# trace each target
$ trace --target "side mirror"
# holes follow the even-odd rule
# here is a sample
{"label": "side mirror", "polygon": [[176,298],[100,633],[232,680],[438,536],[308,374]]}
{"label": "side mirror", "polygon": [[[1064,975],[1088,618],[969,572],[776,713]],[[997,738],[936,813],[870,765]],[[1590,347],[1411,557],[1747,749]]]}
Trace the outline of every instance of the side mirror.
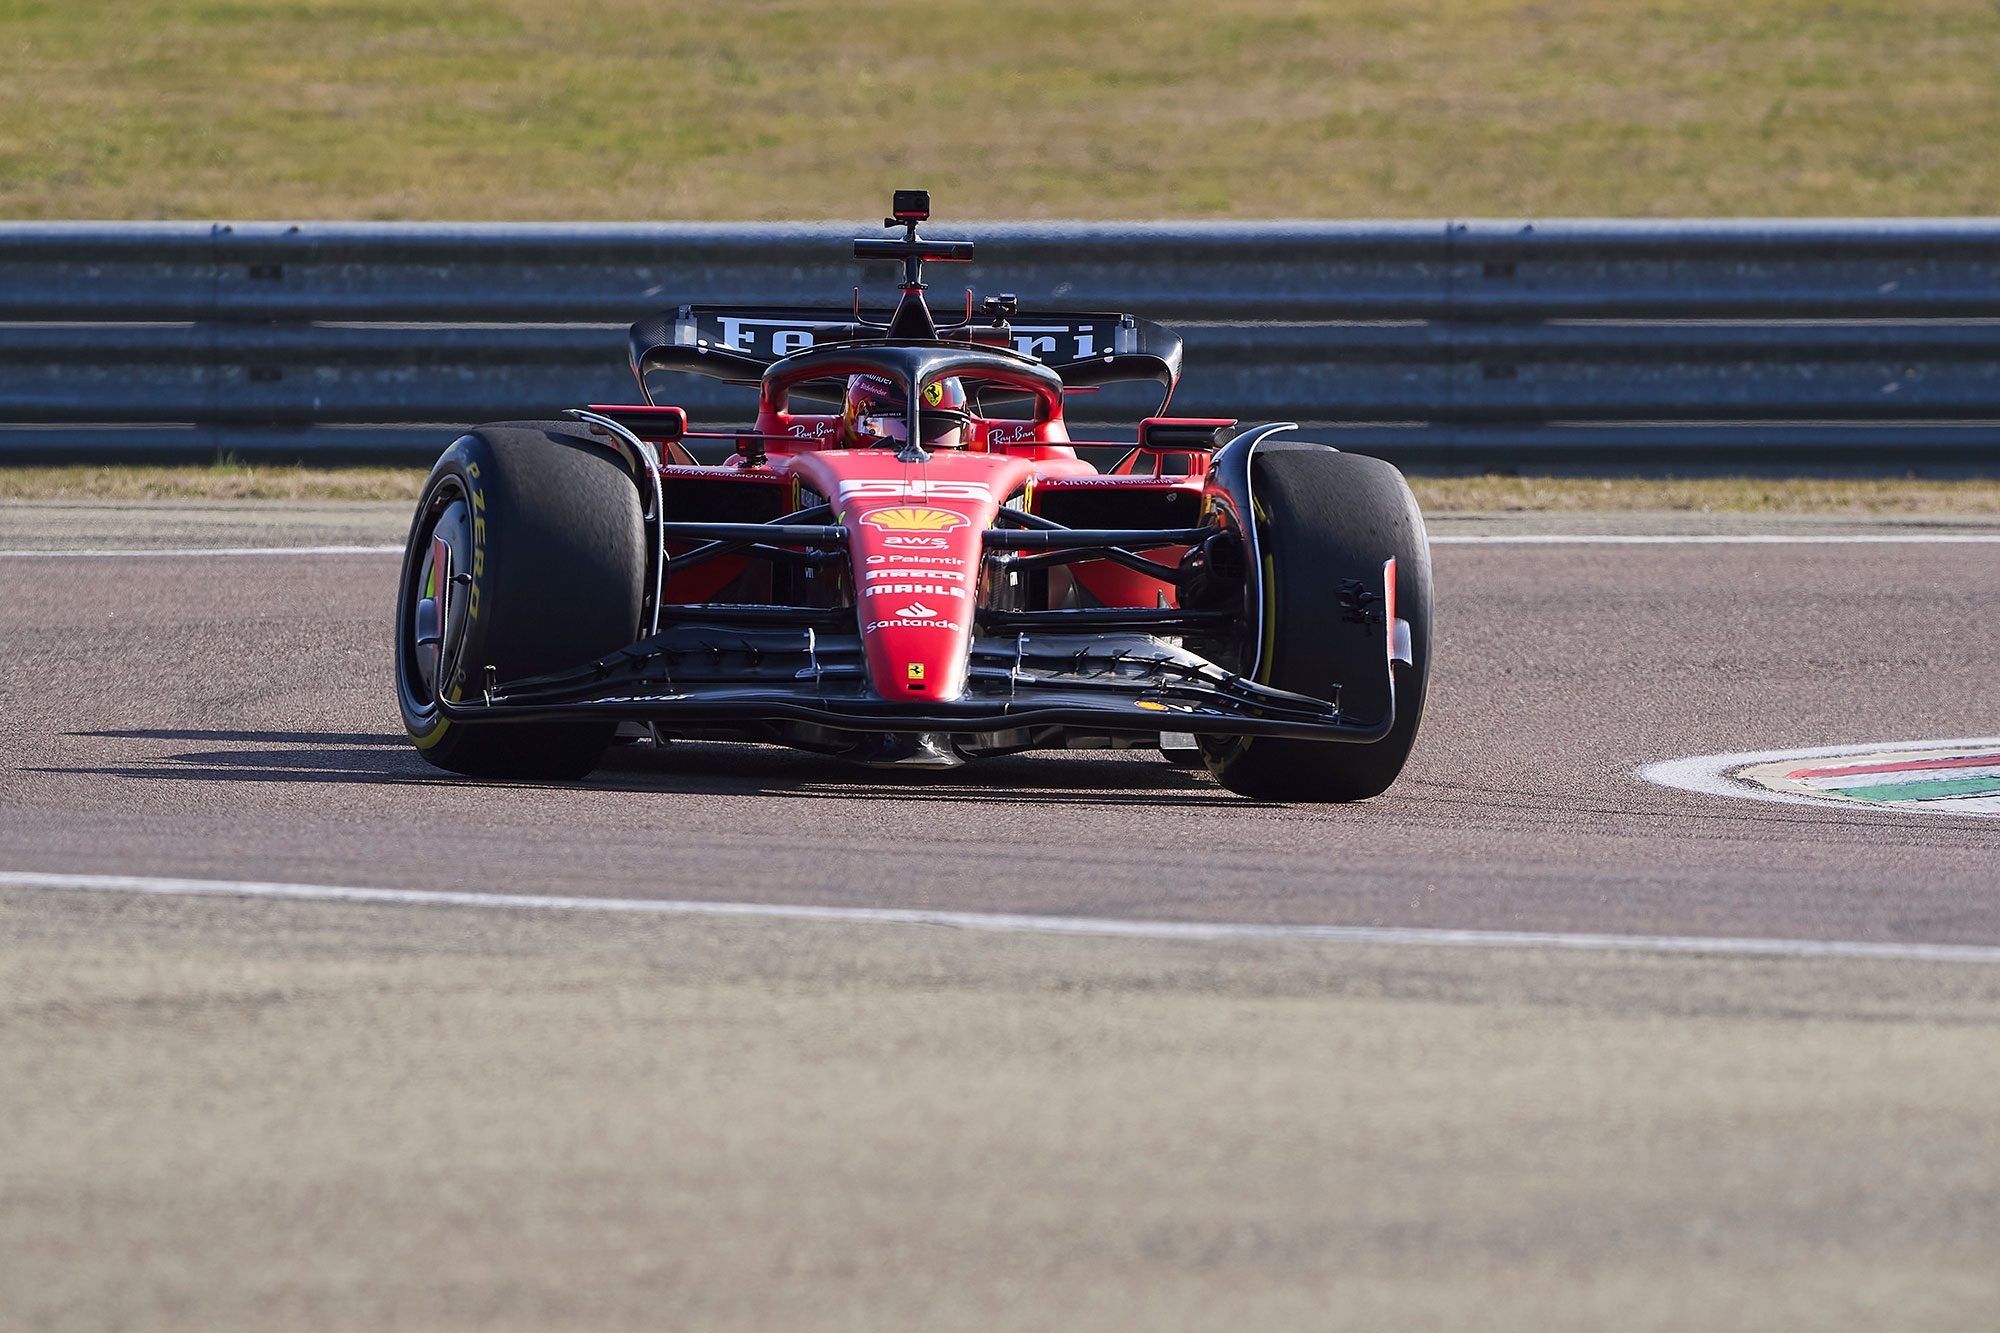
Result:
{"label": "side mirror", "polygon": [[605,405],[590,404],[587,410],[615,422],[643,440],[674,443],[682,441],[687,431],[687,412],[678,406]]}
{"label": "side mirror", "polygon": [[1141,421],[1137,443],[1140,449],[1189,451],[1211,451],[1223,444],[1222,433],[1238,424],[1236,419],[1153,417]]}

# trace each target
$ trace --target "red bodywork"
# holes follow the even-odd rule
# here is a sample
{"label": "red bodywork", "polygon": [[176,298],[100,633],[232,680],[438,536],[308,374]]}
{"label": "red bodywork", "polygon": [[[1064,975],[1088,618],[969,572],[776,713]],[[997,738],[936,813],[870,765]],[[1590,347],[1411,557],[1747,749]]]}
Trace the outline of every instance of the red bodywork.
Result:
{"label": "red bodywork", "polygon": [[[847,531],[853,584],[836,592],[851,601],[875,692],[886,699],[949,701],[962,694],[976,607],[992,603],[996,590],[983,587],[983,536],[1004,504],[1036,514],[1065,505],[1144,497],[1179,509],[1177,526],[1194,526],[1203,511],[1208,455],[1188,448],[1133,449],[1108,476],[1077,455],[1059,409],[1036,421],[973,418],[964,449],[934,449],[923,462],[902,462],[893,448],[839,448],[838,416],[787,413],[765,401],[754,431],[682,438],[735,441],[737,452],[721,465],[667,462],[660,471],[668,495],[692,482],[763,488],[762,518],[774,518],[824,499]],[[1051,571],[1051,604],[1156,608],[1176,606],[1173,585],[1109,561],[1092,559]],[[674,605],[772,601],[771,572],[763,563],[738,557],[710,561],[669,579],[665,599]],[[592,411],[616,413],[646,439],[642,408],[593,405]],[[689,458],[682,445],[662,437],[663,458]],[[1152,555],[1171,566],[1186,548],[1166,546]],[[703,502],[686,516],[707,517],[714,505]],[[1188,425],[1231,425],[1190,419]]]}
{"label": "red bodywork", "polygon": [[[1271,682],[1273,558],[1262,548],[1252,466],[1285,422],[1230,433],[1232,420],[1154,417],[1141,421],[1136,446],[1077,444],[1064,417],[1067,395],[1150,382],[1164,411],[1179,381],[1184,341],[1169,327],[1119,311],[1025,311],[1012,294],[967,300],[962,321],[940,325],[925,302],[924,264],[969,262],[973,243],[921,237],[928,196],[898,191],[889,238],[858,238],[854,257],[901,266],[900,298],[892,311],[811,307],[682,304],[636,320],[629,332],[630,364],[646,404],[570,410],[587,434],[558,425],[547,432],[564,447],[600,440],[637,486],[593,491],[612,524],[641,523],[641,560],[591,568],[606,625],[631,615],[638,633],[619,647],[594,634],[587,661],[509,680],[489,661],[478,700],[433,693],[405,706],[415,723],[568,722],[644,727],[654,740],[719,739],[781,744],[873,763],[947,769],[970,758],[1038,749],[1157,747],[1187,756],[1207,736],[1246,747],[1260,738],[1375,744],[1395,726],[1393,661],[1410,662],[1411,635],[1369,570],[1291,570],[1328,583],[1325,611],[1341,643],[1382,633],[1388,653],[1364,667],[1384,705],[1369,717],[1341,708],[1342,683],[1307,664],[1304,692]],[[748,428],[691,434],[683,407],[652,402],[655,371],[758,389],[757,413]],[[444,581],[433,599],[414,599],[399,645],[451,647]],[[1094,446],[1119,459],[1104,473],[1078,453]],[[426,519],[440,528],[454,512],[427,501]],[[579,727],[564,743],[603,734]]]}

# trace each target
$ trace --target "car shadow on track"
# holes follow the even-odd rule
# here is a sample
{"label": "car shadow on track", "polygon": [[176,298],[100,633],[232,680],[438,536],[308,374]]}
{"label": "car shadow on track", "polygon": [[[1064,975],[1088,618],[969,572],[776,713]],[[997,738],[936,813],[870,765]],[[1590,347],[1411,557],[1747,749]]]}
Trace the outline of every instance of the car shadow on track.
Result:
{"label": "car shadow on track", "polygon": [[1232,796],[1202,773],[1139,757],[1112,759],[1055,753],[987,758],[947,772],[872,770],[837,759],[769,746],[686,743],[616,746],[591,776],[579,782],[555,784],[474,779],[442,773],[426,765],[400,734],[192,729],[127,729],[68,733],[81,738],[145,741],[242,742],[245,748],[199,749],[96,765],[28,770],[146,780],[431,786],[677,794],[853,801],[1004,801],[1010,804],[1175,806],[1246,809],[1276,806]]}
{"label": "car shadow on track", "polygon": [[406,738],[392,734],[351,732],[312,732],[195,729],[108,729],[65,733],[80,738],[109,739],[242,742],[252,741],[273,744],[376,746],[389,747],[408,745]]}

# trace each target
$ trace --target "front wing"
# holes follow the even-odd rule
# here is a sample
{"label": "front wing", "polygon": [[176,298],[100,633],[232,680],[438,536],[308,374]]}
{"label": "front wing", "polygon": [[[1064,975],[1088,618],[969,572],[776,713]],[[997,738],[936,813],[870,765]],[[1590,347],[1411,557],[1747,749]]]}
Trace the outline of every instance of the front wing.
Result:
{"label": "front wing", "polygon": [[867,679],[860,636],[789,626],[726,626],[682,622],[577,669],[506,682],[488,677],[477,700],[439,701],[447,719],[486,722],[606,718],[656,723],[664,729],[788,721],[844,732],[986,734],[1035,727],[1065,727],[1107,732],[1261,736],[1366,743],[1382,739],[1394,724],[1393,674],[1387,706],[1378,717],[1354,718],[1332,702],[1258,684],[1154,635],[1139,633],[1021,633],[977,636],[972,643],[965,691],[957,700],[908,703],[880,697]]}

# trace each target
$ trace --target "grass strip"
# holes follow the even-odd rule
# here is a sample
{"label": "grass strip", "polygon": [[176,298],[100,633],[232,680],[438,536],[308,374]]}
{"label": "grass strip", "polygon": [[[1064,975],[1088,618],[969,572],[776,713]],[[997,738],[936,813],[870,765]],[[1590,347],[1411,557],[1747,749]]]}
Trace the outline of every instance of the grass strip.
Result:
{"label": "grass strip", "polygon": [[1767,513],[1845,515],[1979,515],[2000,513],[2000,479],[1924,480],[1909,478],[1857,478],[1853,479],[1714,477],[1679,479],[1503,476],[1487,475],[1467,477],[1411,477],[1412,487],[1426,512],[1598,512]]}
{"label": "grass strip", "polygon": [[0,216],[19,218],[673,219],[879,217],[890,186],[929,186],[943,218],[1982,215],[2000,211],[1999,8],[1990,0],[1673,0],[1667,3],[1495,0],[1149,0],[1019,0],[1005,8],[900,0],[833,6],[801,0],[594,0],[584,5],[532,0],[230,0],[223,2],[0,0],[6,78],[0,80]]}
{"label": "grass strip", "polygon": [[32,466],[0,467],[0,500],[266,500],[367,501],[416,500],[427,473],[426,469],[387,467],[324,468],[276,465],[219,464],[212,466]]}

